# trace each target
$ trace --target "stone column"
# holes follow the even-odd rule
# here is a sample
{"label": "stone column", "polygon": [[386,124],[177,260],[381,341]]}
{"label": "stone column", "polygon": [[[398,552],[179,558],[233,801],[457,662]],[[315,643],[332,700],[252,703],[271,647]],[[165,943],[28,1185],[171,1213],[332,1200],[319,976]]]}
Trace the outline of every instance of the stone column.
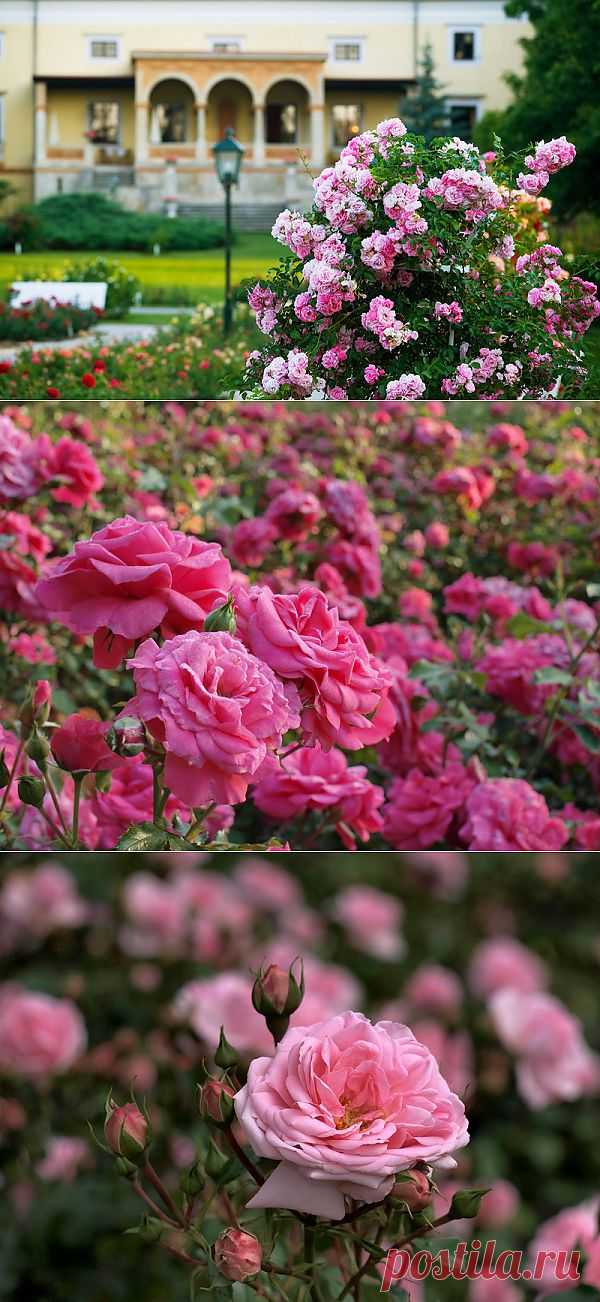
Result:
{"label": "stone column", "polygon": [[148,104],[144,101],[137,101],[135,108],[135,165],[138,166],[147,162],[148,156]]}
{"label": "stone column", "polygon": [[202,163],[207,161],[206,120],[206,102],[196,102],[196,146],[195,153],[197,162]]}
{"label": "stone column", "polygon": [[167,218],[176,218],[178,209],[177,190],[177,167],[175,159],[171,158],[166,160],[165,168],[164,189],[164,200]]}
{"label": "stone column", "polygon": [[35,87],[35,163],[40,164],[46,162],[47,148],[47,86],[45,82],[36,82]]}
{"label": "stone column", "polygon": [[264,164],[265,160],[265,107],[263,103],[256,102],[254,105],[254,129],[253,152],[253,162],[258,165]]}
{"label": "stone column", "polygon": [[324,104],[311,103],[310,107],[311,111],[311,166],[319,171],[323,168],[325,163],[324,150]]}

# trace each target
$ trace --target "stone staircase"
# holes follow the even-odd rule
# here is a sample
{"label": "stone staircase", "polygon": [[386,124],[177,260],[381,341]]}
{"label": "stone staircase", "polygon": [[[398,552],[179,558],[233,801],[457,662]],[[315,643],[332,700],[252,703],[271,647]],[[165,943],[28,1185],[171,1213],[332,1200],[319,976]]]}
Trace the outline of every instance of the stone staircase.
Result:
{"label": "stone staircase", "polygon": [[[272,225],[285,203],[239,203],[232,206],[232,223],[235,230],[250,232],[270,232]],[[178,204],[178,216],[184,218],[202,218],[210,222],[214,222],[222,225],[224,220],[224,204],[198,203],[188,202],[181,200]]]}

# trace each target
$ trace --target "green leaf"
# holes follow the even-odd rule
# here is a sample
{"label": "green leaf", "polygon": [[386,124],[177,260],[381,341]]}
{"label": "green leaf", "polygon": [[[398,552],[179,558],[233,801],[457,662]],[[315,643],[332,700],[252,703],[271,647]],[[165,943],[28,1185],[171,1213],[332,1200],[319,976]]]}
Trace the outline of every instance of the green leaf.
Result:
{"label": "green leaf", "polygon": [[554,666],[544,666],[533,673],[533,681],[535,685],[552,684],[569,686],[571,681],[571,675],[566,671]]}
{"label": "green leaf", "polygon": [[518,638],[523,638],[544,632],[548,632],[555,631],[552,625],[538,620],[521,611],[507,621],[506,628],[507,632],[512,636]]}
{"label": "green leaf", "polygon": [[132,852],[142,852],[168,848],[168,835],[166,830],[148,822],[143,822],[129,828],[121,837],[116,846],[116,850],[124,850]]}
{"label": "green leaf", "polygon": [[600,733],[585,725],[573,725],[573,729],[585,748],[593,754],[600,754]]}

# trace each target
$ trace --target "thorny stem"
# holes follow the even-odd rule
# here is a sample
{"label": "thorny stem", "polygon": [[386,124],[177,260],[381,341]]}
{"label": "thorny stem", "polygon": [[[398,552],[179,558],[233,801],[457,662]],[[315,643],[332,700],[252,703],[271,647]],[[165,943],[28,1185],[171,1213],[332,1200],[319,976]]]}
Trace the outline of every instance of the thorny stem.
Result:
{"label": "thorny stem", "polygon": [[22,756],[25,745],[25,738],[22,738],[19,743],[12,766],[9,773],[8,782],[1,801],[0,802],[0,816],[5,808],[18,765]]}
{"label": "thorny stem", "polygon": [[232,1148],[238,1159],[250,1174],[257,1185],[261,1186],[265,1183],[264,1178],[259,1170],[246,1154],[233,1135],[231,1128],[226,1128],[225,1134]]}
{"label": "thorny stem", "polygon": [[132,1187],[136,1193],[159,1219],[174,1229],[179,1229],[178,1224],[172,1220],[166,1214],[154,1201],[146,1192],[138,1180],[134,1180]]}
{"label": "thorny stem", "polygon": [[188,1227],[184,1216],[163,1184],[151,1163],[147,1161],[143,1169],[143,1173],[152,1185],[167,1208],[175,1222],[184,1228]]}

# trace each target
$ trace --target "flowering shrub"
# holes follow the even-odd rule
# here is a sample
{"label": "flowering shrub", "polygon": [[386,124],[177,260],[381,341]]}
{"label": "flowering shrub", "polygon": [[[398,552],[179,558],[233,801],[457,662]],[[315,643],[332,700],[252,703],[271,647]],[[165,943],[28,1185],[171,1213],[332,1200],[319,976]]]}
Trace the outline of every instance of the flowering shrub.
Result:
{"label": "flowering shrub", "polygon": [[502,148],[481,158],[478,147],[457,137],[424,142],[395,117],[350,140],[333,167],[328,167],[314,180],[314,204],[309,215],[285,209],[271,232],[290,251],[265,285],[255,285],[248,301],[269,344],[250,355],[246,387],[253,396],[414,399],[424,396],[537,397],[578,392],[586,376],[580,340],[600,311],[595,284],[564,269],[561,250],[550,243],[535,207],[552,174],[574,162],[576,149],[563,137],[538,144],[530,155],[505,157]]}
{"label": "flowering shrub", "polygon": [[[0,1211],[6,1296],[85,1297],[90,1302],[135,1294],[144,1302],[202,1297],[204,1288],[237,1299],[240,1283],[299,1302],[306,1287],[321,1299],[376,1297],[389,1248],[403,1245],[411,1262],[406,1279],[396,1274],[394,1296],[420,1301],[523,1302],[553,1294],[595,1296],[598,1286],[600,1164],[596,1143],[600,1063],[596,1004],[598,886],[592,858],[585,854],[491,855],[431,852],[396,855],[207,855],[201,854],[4,856],[0,886],[0,1135],[4,1192]],[[419,1278],[424,1252],[452,1262],[458,1241],[469,1245],[453,1277]],[[488,1257],[503,1254],[505,1279],[469,1274],[468,1261]],[[573,1254],[574,1276],[549,1255],[540,1265],[537,1252]]]}
{"label": "flowering shrub", "polygon": [[597,802],[600,725],[597,408],[470,404],[464,433],[441,405],[418,408],[383,405],[306,414],[276,404],[196,407],[170,403],[161,408],[126,405],[114,413],[48,407],[37,415],[12,407],[0,420],[0,679],[3,695],[0,785],[0,838],[4,848],[76,847],[135,850],[278,843],[289,847],[518,850],[600,849]]}
{"label": "flowering shrub", "polygon": [[102,313],[97,309],[87,309],[72,305],[64,305],[39,300],[19,307],[11,307],[5,303],[0,302],[0,342],[19,342],[31,340],[43,340],[63,339],[87,330],[101,319]]}

